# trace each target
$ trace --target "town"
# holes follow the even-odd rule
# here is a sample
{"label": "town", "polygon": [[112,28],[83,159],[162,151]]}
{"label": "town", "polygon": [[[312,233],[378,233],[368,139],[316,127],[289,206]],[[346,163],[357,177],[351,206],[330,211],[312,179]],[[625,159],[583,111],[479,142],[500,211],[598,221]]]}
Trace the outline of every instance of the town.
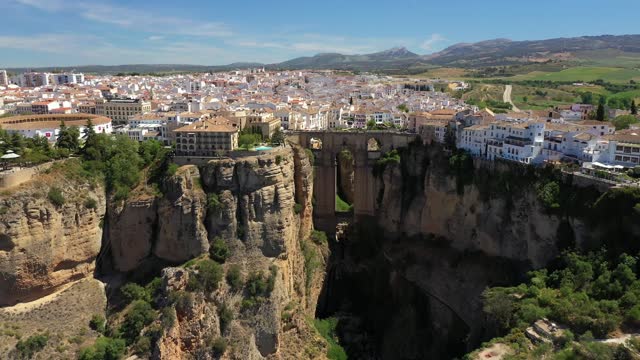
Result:
{"label": "town", "polygon": [[10,75],[0,69],[0,127],[9,133],[18,133],[28,138],[43,137],[52,142],[56,141],[62,121],[82,129],[90,118],[96,132],[123,134],[136,141],[157,140],[167,146],[175,146],[175,156],[212,157],[239,149],[267,149],[266,141],[289,131],[399,131],[419,134],[425,141],[452,144],[476,157],[492,160],[498,159],[533,165],[554,163],[580,165],[582,174],[615,183],[635,183],[640,174],[640,129],[632,124],[626,129],[616,129],[612,122],[594,120],[596,111],[606,111],[607,118],[613,119],[619,116],[638,116],[635,104],[628,110],[613,109],[584,104],[538,110],[496,112],[465,103],[454,95],[470,86],[463,82],[401,78],[369,74],[358,75],[334,71],[266,71],[263,67],[237,71],[199,74],[154,76],[118,74],[120,76],[30,72]]}

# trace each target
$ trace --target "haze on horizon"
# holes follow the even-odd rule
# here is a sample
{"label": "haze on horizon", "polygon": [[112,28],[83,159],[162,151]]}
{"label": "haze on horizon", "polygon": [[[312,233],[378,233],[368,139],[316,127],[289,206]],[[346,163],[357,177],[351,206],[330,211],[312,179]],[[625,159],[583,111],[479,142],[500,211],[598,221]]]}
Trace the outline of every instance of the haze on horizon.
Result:
{"label": "haze on horizon", "polygon": [[275,63],[297,57],[329,52],[348,54],[370,53],[400,46],[420,54],[429,54],[459,42],[474,42],[498,38],[526,40],[608,34],[617,35],[637,33],[637,17],[640,12],[640,1],[612,0],[605,5],[594,0],[539,1],[522,4],[505,1],[480,2],[473,0],[450,2],[407,0],[393,2],[337,1],[310,2],[275,1],[266,3],[253,0],[241,2],[210,3],[204,0],[192,0],[189,5],[163,0],[145,4],[121,0],[108,0],[97,2],[86,0],[6,0],[0,3],[0,13],[5,14],[0,40],[0,67],[72,66],[77,65],[156,64],[222,65],[237,62]]}

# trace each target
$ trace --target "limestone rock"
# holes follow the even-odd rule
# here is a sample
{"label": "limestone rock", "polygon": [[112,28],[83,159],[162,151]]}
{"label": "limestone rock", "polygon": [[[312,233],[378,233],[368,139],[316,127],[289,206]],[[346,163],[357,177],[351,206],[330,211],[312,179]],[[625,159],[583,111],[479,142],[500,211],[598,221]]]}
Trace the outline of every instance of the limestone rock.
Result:
{"label": "limestone rock", "polygon": [[206,212],[206,196],[200,184],[200,176],[197,166],[186,166],[179,169],[178,173],[170,179],[166,185],[168,190],[164,197],[160,199],[158,207],[158,231],[157,240],[153,252],[159,258],[174,262],[183,262],[207,252],[209,248],[207,233],[204,223]]}
{"label": "limestone rock", "polygon": [[[5,190],[0,197],[0,305],[8,305],[36,299],[51,293],[64,284],[92,275],[101,245],[102,232],[101,225],[105,207],[105,196],[103,187],[78,178],[68,179],[56,171],[52,171],[18,187]],[[51,186],[57,186],[62,192],[65,202],[59,206],[54,205],[47,196]],[[95,206],[85,204],[89,198],[95,200]]]}

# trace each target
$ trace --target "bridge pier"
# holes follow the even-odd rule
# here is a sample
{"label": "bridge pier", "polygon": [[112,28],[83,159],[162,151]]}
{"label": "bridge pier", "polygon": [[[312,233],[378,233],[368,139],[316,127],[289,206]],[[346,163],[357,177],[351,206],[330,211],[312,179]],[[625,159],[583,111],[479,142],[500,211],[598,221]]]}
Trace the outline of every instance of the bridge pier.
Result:
{"label": "bridge pier", "polygon": [[314,196],[315,200],[314,209],[314,213],[315,227],[323,231],[331,233],[335,232],[336,221],[335,216],[336,173],[337,175],[336,167],[335,154],[331,151],[314,151],[315,159],[314,169],[315,173],[314,184]]}

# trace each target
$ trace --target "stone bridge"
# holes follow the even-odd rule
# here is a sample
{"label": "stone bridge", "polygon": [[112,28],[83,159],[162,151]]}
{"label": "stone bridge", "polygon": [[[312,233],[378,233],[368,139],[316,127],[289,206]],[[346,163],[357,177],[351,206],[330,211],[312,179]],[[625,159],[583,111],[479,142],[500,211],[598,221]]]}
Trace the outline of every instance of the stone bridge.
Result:
{"label": "stone bridge", "polygon": [[[358,132],[346,131],[299,131],[288,133],[288,140],[312,151],[315,157],[314,168],[315,172],[314,185],[314,194],[315,198],[314,215],[316,222],[316,227],[325,231],[334,232],[336,223],[338,218],[335,211],[336,179],[336,160],[339,153],[345,149],[350,151],[354,159],[354,201],[353,206],[355,219],[362,216],[373,216],[375,212],[376,191],[373,173],[373,166],[383,153],[406,146],[419,136],[417,134],[383,131],[362,131]],[[373,138],[377,146],[373,148],[369,146]]]}

